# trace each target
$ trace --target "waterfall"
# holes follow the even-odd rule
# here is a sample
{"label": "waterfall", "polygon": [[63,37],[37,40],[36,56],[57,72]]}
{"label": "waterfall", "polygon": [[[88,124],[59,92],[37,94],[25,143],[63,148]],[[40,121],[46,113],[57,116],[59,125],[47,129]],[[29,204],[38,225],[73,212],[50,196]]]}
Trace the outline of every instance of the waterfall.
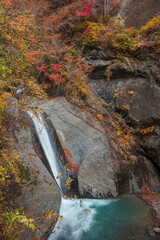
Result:
{"label": "waterfall", "polygon": [[[52,173],[55,179],[62,194],[64,194],[68,196],[69,197],[73,197],[74,195],[78,196],[79,194],[78,189],[77,180],[75,176],[73,176],[72,170],[65,156],[64,152],[58,139],[56,136],[56,132],[54,128],[50,122],[45,118],[44,114],[33,113],[30,109],[27,112],[31,118],[34,125],[35,130],[41,146],[49,165]],[[69,178],[73,180],[70,184],[68,184],[68,180]],[[67,165],[67,168],[64,168],[65,165]]]}
{"label": "waterfall", "polygon": [[57,156],[55,149],[55,145],[53,148],[53,145],[50,140],[48,131],[44,121],[41,115],[37,115],[32,113],[31,111],[27,111],[29,115],[32,119],[37,135],[41,144],[41,146],[47,159],[50,166],[52,172],[60,189],[62,190],[61,183],[59,175],[61,171],[60,172]]}

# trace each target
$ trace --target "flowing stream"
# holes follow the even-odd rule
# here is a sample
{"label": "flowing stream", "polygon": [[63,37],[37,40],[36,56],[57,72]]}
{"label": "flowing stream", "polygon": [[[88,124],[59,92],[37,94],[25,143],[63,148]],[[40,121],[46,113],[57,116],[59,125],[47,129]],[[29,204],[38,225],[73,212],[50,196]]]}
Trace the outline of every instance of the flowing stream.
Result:
{"label": "flowing stream", "polygon": [[[49,240],[122,240],[130,239],[131,240],[145,240],[150,239],[146,232],[146,227],[150,224],[151,220],[149,215],[149,211],[143,201],[133,195],[124,195],[116,199],[66,199],[62,197],[61,202],[61,206],[59,215],[63,217],[63,220],[58,221],[48,239]],[[55,142],[55,139],[51,139],[47,125],[45,122],[43,117],[28,110],[28,113],[32,119],[36,132],[43,150],[50,166],[53,174],[63,195],[64,193],[63,189],[64,182],[63,184],[64,178],[58,178],[63,166],[57,154],[57,150]],[[66,173],[66,180],[70,176]]]}

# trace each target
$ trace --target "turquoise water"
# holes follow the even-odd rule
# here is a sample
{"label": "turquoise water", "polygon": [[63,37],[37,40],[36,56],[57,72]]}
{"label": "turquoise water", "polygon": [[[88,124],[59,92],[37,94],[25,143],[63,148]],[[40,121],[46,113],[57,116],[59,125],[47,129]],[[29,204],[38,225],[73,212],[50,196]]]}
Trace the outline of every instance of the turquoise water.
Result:
{"label": "turquoise water", "polygon": [[146,206],[143,201],[132,195],[127,195],[129,196],[124,196],[117,199],[98,200],[92,199],[72,199],[70,200],[66,199],[62,199],[60,214],[63,216],[64,220],[57,223],[54,229],[56,235],[52,233],[49,238],[49,240],[55,239],[58,240],[121,240],[134,239],[145,240],[149,239],[146,232],[146,228],[150,223],[151,220]]}

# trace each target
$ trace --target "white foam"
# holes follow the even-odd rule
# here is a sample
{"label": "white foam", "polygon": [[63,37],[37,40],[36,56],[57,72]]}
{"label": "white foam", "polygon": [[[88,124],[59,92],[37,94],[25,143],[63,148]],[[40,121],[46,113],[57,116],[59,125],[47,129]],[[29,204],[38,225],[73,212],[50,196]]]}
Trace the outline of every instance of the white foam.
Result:
{"label": "white foam", "polygon": [[[59,215],[63,216],[64,221],[57,222],[53,231],[54,232],[55,230],[56,234],[56,235],[52,233],[48,239],[48,240],[59,239],[67,239],[64,237],[68,235],[67,240],[80,240],[82,235],[84,232],[88,232],[93,224],[96,224],[95,220],[95,216],[98,208],[99,207],[110,204],[111,202],[116,200],[106,200],[86,199],[81,199],[83,200],[77,199],[66,199],[62,198],[61,206]],[[60,228],[60,230],[57,229]]]}

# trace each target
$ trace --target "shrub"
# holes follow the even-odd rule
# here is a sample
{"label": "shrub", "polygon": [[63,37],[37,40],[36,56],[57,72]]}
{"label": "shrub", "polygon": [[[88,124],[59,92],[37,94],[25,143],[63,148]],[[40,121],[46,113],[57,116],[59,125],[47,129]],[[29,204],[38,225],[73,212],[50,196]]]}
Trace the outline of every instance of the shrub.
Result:
{"label": "shrub", "polygon": [[157,33],[155,34],[160,34],[160,15],[156,16],[146,24],[146,25],[141,28],[140,33],[144,35],[145,36],[149,35],[150,34]]}
{"label": "shrub", "polygon": [[135,49],[134,38],[130,37],[130,35],[125,33],[123,33],[118,36],[117,37],[116,41],[114,45],[116,47],[120,50],[125,51],[133,51]]}
{"label": "shrub", "polygon": [[98,22],[87,22],[88,24],[87,28],[83,35],[82,39],[82,43],[83,45],[94,46],[99,45],[101,44],[105,49],[109,48],[109,47],[118,49],[120,51],[133,51],[135,48],[136,44],[136,39],[135,37],[137,33],[137,31],[135,28],[125,29],[125,25],[121,22],[115,18],[110,18],[108,22],[106,23],[100,21]]}

